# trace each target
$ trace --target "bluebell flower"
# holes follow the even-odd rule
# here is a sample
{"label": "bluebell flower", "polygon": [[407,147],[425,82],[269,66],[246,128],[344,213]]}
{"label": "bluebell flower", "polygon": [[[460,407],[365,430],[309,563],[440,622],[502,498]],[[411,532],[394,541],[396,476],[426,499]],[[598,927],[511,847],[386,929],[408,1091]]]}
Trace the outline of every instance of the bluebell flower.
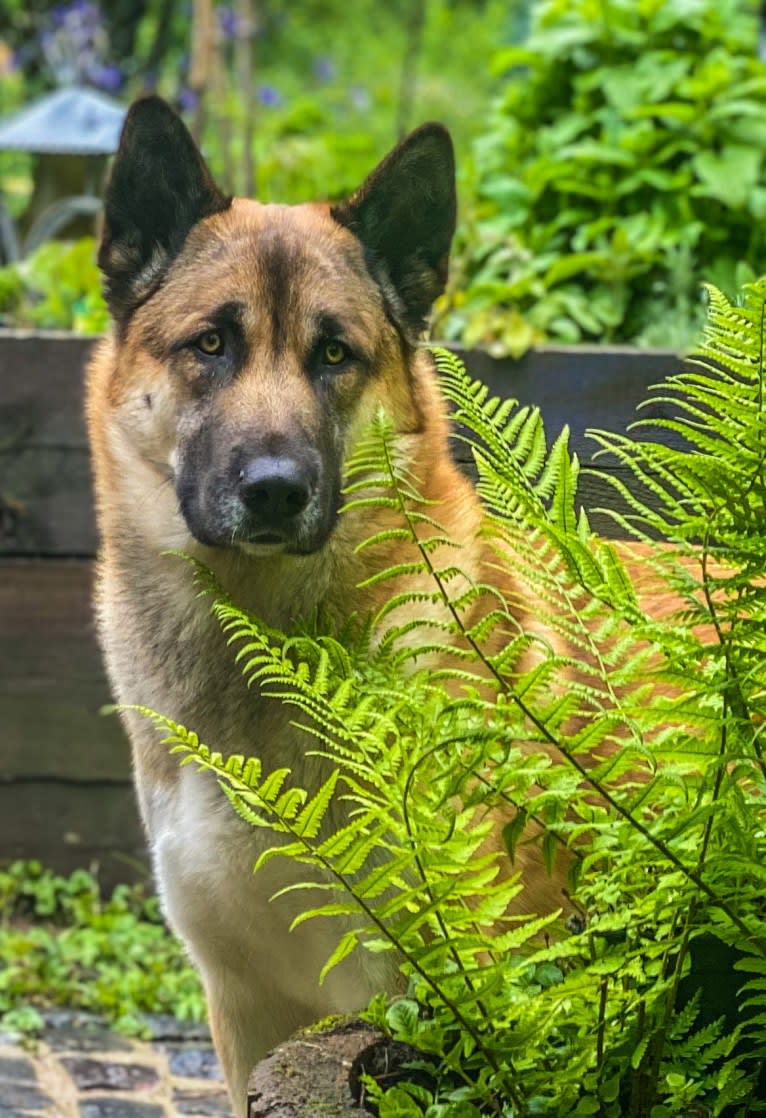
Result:
{"label": "bluebell flower", "polygon": [[257,95],[258,99],[262,105],[272,108],[280,107],[284,103],[284,99],[279,90],[272,86],[267,85],[263,85],[258,88]]}
{"label": "bluebell flower", "polygon": [[218,23],[221,34],[228,39],[236,37],[239,30],[239,19],[235,10],[227,6],[222,6],[217,9]]}
{"label": "bluebell flower", "polygon": [[182,112],[192,112],[197,108],[199,101],[199,96],[195,91],[188,87],[184,87],[178,92],[176,100],[178,108]]}
{"label": "bluebell flower", "polygon": [[115,93],[119,92],[123,85],[124,81],[124,76],[119,66],[112,64],[103,65],[95,64],[88,69],[87,76],[91,83],[106,92]]}

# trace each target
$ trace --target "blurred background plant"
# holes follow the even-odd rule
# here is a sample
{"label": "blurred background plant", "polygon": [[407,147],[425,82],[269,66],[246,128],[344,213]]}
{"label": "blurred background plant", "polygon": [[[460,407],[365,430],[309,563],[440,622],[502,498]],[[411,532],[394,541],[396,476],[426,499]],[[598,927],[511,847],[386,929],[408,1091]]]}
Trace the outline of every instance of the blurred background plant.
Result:
{"label": "blurred background plant", "polygon": [[569,344],[593,340],[685,349],[697,333],[703,317],[699,281],[706,278],[730,295],[766,268],[766,187],[763,176],[766,147],[766,65],[758,56],[758,5],[752,0],[537,0],[527,43],[495,52],[490,63],[503,86],[474,145],[474,165],[456,251],[450,291],[440,309],[436,335],[512,355],[546,340]]}
{"label": "blurred background plant", "polygon": [[[91,86],[125,100],[149,90],[160,92],[184,114],[222,186],[230,190],[288,202],[342,197],[358,186],[372,166],[408,128],[426,118],[441,118],[451,126],[463,159],[467,158],[470,135],[497,82],[485,62],[496,45],[518,39],[523,0],[421,0],[380,5],[364,0],[353,6],[307,0],[287,6],[275,0],[232,0],[232,5],[205,0],[71,0],[52,8],[43,0],[0,0],[5,15],[0,26],[0,114],[7,114],[46,90],[67,83]],[[0,152],[0,189],[7,208],[22,226],[34,191],[35,161],[19,154]],[[0,322],[43,325],[41,313],[29,314],[30,299],[27,293],[0,306]],[[0,276],[0,288],[19,290],[18,276]],[[98,327],[97,317],[78,318],[76,326]]]}
{"label": "blurred background plant", "polygon": [[[684,349],[701,322],[700,281],[707,278],[733,296],[738,284],[765,271],[766,186],[762,181],[766,140],[766,64],[759,57],[759,4],[754,0],[396,0],[388,4],[261,0],[71,0],[52,8],[45,0],[0,0],[0,114],[8,113],[47,88],[69,82],[92,86],[127,101],[143,91],[157,90],[183,112],[224,188],[284,202],[344,197],[407,129],[427,118],[443,119],[455,136],[460,172],[461,214],[449,292],[437,309],[435,335],[516,355],[537,344],[606,341]],[[3,151],[0,155],[0,190],[8,208],[21,223],[33,192],[36,163],[28,157]],[[0,308],[0,323],[44,325],[35,290],[27,288]],[[69,314],[76,328],[101,329],[99,314]],[[19,278],[0,275],[0,288],[17,285]]]}

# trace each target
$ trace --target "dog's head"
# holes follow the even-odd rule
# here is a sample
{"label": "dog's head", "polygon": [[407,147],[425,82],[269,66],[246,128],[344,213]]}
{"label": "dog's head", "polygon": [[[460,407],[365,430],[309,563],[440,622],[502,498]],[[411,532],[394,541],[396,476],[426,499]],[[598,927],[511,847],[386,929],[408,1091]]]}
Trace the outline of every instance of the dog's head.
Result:
{"label": "dog's head", "polygon": [[443,290],[455,217],[454,162],[449,134],[438,124],[425,125],[396,147],[345,204],[282,206],[228,198],[218,189],[183,123],[164,102],[154,97],[135,102],[128,115],[106,195],[104,231],[99,257],[119,346],[119,362],[109,396],[131,446],[149,468],[173,480],[182,516],[195,539],[209,546],[306,553],[320,548],[331,533],[339,507],[342,466],[350,438],[380,399],[403,430],[416,430],[420,419],[409,373],[411,352],[435,297]]}

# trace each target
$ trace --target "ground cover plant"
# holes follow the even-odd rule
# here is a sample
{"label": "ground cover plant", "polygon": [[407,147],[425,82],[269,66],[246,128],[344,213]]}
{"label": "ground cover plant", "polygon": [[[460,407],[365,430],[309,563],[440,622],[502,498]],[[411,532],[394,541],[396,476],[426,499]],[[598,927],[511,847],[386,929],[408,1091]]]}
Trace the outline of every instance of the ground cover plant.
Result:
{"label": "ground cover plant", "polygon": [[766,137],[766,65],[758,56],[758,5],[747,0],[542,0],[532,6],[533,31],[524,45],[498,51],[492,63],[505,83],[474,146],[475,170],[460,229],[451,292],[444,304],[437,335],[515,355],[538,343],[624,342],[684,349],[695,338],[703,317],[698,285],[704,277],[733,297],[739,285],[766,271],[766,194],[762,182]]}
{"label": "ground cover plant", "polygon": [[[371,619],[353,618],[340,633],[316,622],[290,638],[270,629],[228,600],[204,570],[197,571],[246,678],[294,710],[326,772],[320,788],[299,788],[285,768],[265,772],[257,757],[222,756],[187,729],[147,710],[182,761],[214,773],[239,817],[275,840],[258,864],[284,857],[305,867],[305,910],[297,921],[339,919],[338,944],[324,972],[355,951],[398,952],[407,996],[374,999],[368,1018],[419,1052],[410,1078],[385,1091],[367,1085],[382,1118],[454,1118],[603,1115],[607,1118],[747,1116],[764,1112],[766,921],[764,917],[766,661],[766,411],[764,407],[765,283],[758,283],[734,306],[713,288],[705,337],[690,368],[657,389],[678,417],[660,422],[679,436],[681,447],[655,441],[650,421],[634,437],[603,433],[598,440],[633,475],[630,487],[617,481],[629,511],[614,515],[642,549],[642,564],[632,578],[622,549],[593,535],[576,496],[579,469],[564,432],[548,445],[538,412],[494,399],[448,353],[437,356],[446,393],[471,437],[499,571],[511,564],[522,602],[532,596],[542,628],[525,629],[514,621],[514,604],[493,585],[464,587],[457,548],[448,567],[433,565],[434,548],[444,543],[437,507],[423,503],[386,417],[380,415],[349,463],[346,502],[400,508],[402,539],[414,543],[434,589],[411,600],[411,620],[403,622],[398,597]],[[513,859],[536,842],[548,864],[567,864],[570,917],[530,910]],[[668,617],[644,609],[648,587],[673,593],[682,604]],[[698,960],[711,946],[724,954],[723,972],[707,986]],[[461,611],[478,597],[487,602],[483,620],[466,631]],[[424,620],[429,600],[448,605],[449,621]],[[340,796],[349,822],[336,829],[328,807]],[[501,844],[486,845],[498,810],[506,821]],[[723,983],[733,998],[728,1012],[711,997]],[[424,663],[436,648],[448,656],[438,673]],[[507,638],[491,653],[490,636],[499,626]]]}
{"label": "ground cover plant", "polygon": [[129,1036],[147,1033],[144,1014],[163,1013],[190,1020],[203,1020],[206,1008],[197,975],[180,944],[169,932],[160,913],[158,899],[139,886],[119,885],[109,897],[104,896],[94,875],[83,869],[63,877],[34,862],[17,862],[0,871],[0,1029],[34,1034],[44,1026],[44,1013],[56,1007],[97,1013]]}

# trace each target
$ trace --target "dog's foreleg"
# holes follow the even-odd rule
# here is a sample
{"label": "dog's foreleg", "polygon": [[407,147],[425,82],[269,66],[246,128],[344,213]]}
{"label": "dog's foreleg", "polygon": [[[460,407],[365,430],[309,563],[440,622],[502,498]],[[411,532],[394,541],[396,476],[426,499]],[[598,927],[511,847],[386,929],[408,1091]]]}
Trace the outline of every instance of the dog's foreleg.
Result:
{"label": "dog's foreleg", "polygon": [[209,1021],[215,1048],[223,1070],[235,1118],[246,1118],[247,1104],[247,1083],[252,1068],[268,1049],[268,1042],[262,1034],[263,1022],[259,1022],[252,990],[244,989],[241,974],[221,970],[214,976],[205,976]]}
{"label": "dog's foreleg", "polygon": [[256,1063],[300,1028],[313,1024],[323,1013],[333,1012],[333,1004],[308,1004],[285,990],[276,991],[259,984],[256,969],[251,974],[239,968],[218,966],[213,973],[206,969],[203,980],[207,997],[209,1021],[215,1047],[224,1072],[235,1118],[245,1118],[248,1079]]}

